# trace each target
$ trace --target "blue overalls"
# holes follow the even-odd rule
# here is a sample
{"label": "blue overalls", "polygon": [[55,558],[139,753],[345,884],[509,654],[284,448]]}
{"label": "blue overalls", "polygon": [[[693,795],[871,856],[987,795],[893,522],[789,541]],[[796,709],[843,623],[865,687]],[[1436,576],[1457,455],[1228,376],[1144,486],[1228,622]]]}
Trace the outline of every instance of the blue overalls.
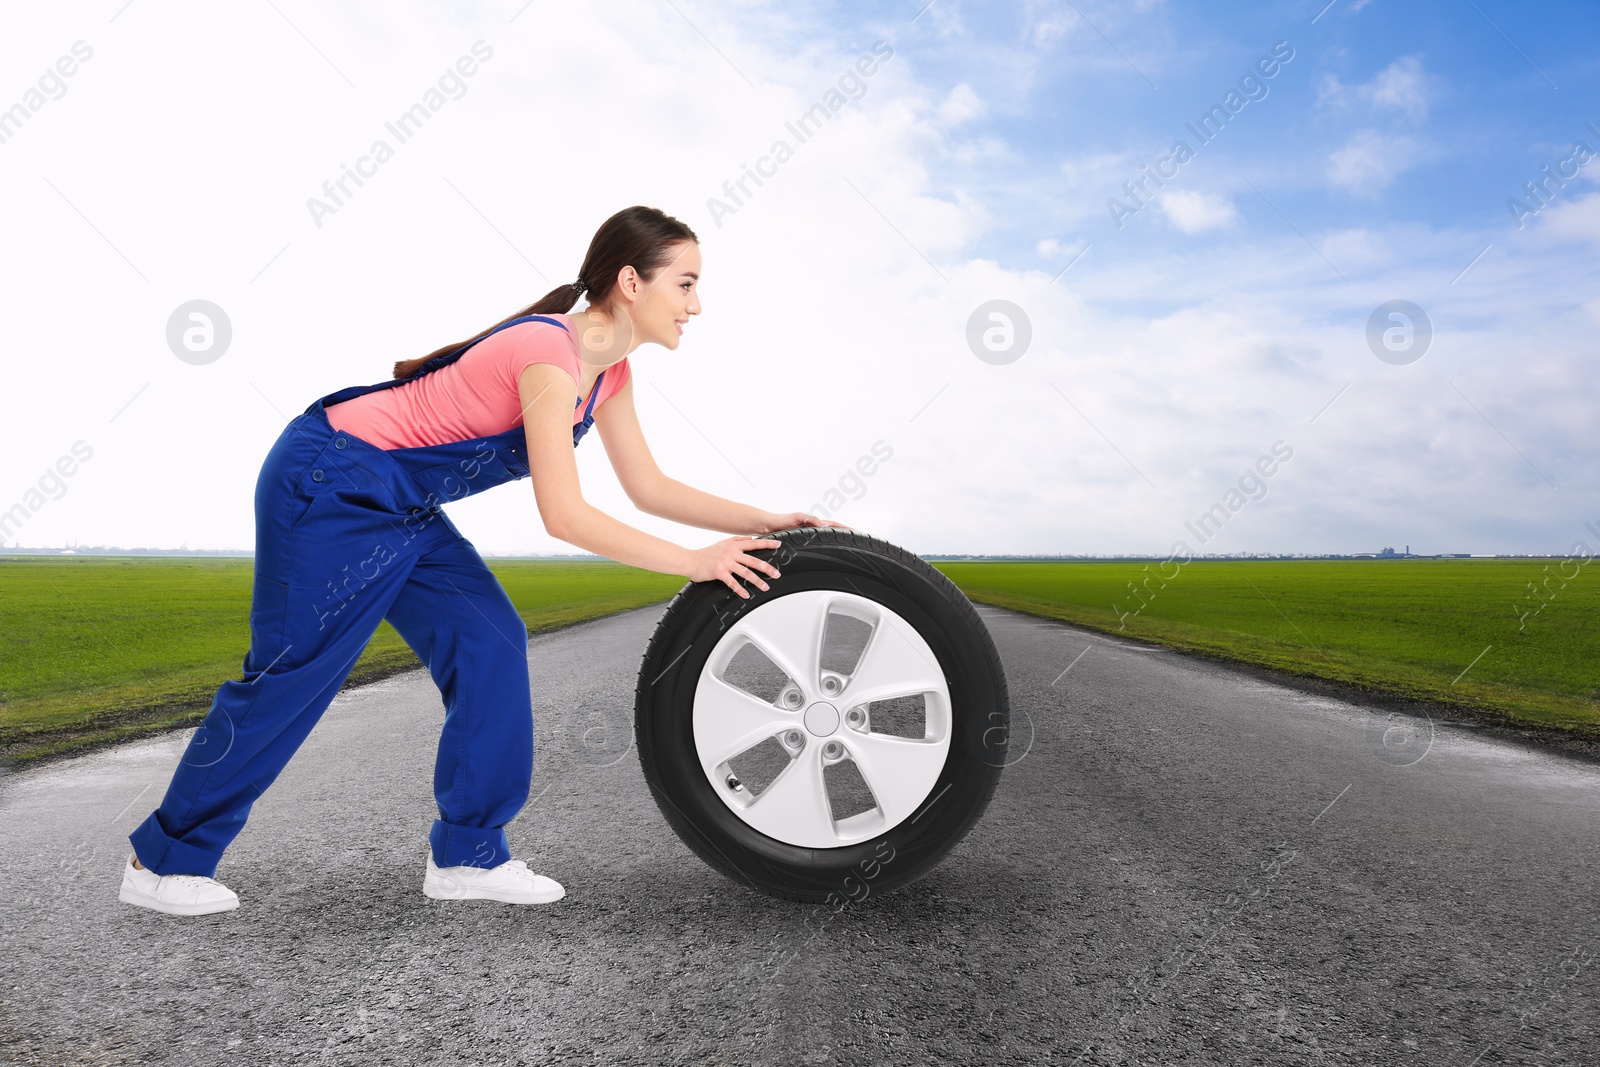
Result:
{"label": "blue overalls", "polygon": [[[213,875],[223,852],[243,828],[254,800],[274,781],[338,692],[381,620],[387,619],[428,668],[442,695],[445,711],[433,779],[438,812],[429,835],[435,865],[493,867],[511,858],[503,828],[525,805],[532,779],[533,729],[526,626],[492,572],[440,505],[529,475],[525,428],[438,445],[386,450],[331,427],[325,407],[412,380],[459,360],[474,342],[424,364],[412,377],[344,389],[319,399],[289,422],[265,459],[255,490],[256,544],[250,643],[240,680],[224,682],[186,749],[161,804],[128,836],[141,864],[158,874]],[[603,371],[572,434],[575,448],[591,425]],[[530,320],[565,325],[547,316],[527,314],[489,332]]]}

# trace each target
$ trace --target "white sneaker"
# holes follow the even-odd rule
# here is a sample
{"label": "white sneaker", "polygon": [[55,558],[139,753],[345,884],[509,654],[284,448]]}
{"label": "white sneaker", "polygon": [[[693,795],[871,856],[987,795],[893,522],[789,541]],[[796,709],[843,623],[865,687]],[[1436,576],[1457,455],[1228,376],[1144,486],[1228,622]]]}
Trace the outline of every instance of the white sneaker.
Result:
{"label": "white sneaker", "polygon": [[466,865],[441,868],[435,865],[430,850],[423,887],[424,895],[434,899],[488,899],[509,903],[547,903],[561,899],[565,894],[564,888],[554,880],[531,872],[523,860],[509,860],[494,868],[486,868]]}
{"label": "white sneaker", "polygon": [[168,914],[181,915],[196,915],[237,909],[240,899],[234,892],[212,878],[198,875],[159,875],[148,869],[134,867],[131,856],[125,866],[118,900]]}

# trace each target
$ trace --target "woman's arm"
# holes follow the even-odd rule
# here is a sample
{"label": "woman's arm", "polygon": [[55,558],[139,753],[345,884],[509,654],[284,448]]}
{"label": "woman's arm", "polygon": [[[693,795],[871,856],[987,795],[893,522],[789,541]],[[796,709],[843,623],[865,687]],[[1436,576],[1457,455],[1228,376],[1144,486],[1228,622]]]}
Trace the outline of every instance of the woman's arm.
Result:
{"label": "woman's arm", "polygon": [[551,363],[533,363],[524,370],[518,383],[529,454],[530,473],[538,510],[547,534],[589,551],[623,563],[664,573],[687,575],[691,567],[691,550],[624,524],[588,504],[582,497],[571,433],[571,413],[578,394],[570,373]]}
{"label": "woman's arm", "polygon": [[780,527],[772,521],[772,513],[702,491],[663,474],[654,488],[650,506],[639,508],[647,513],[687,525],[730,533],[766,533]]}
{"label": "woman's arm", "polygon": [[771,588],[756,572],[777,578],[777,567],[748,553],[754,549],[782,547],[776,539],[729,538],[703,549],[693,551],[620,522],[588,504],[581,495],[571,429],[577,389],[569,372],[549,363],[532,363],[524,370],[518,380],[530,470],[538,510],[548,534],[585,550],[642,569],[684,576],[693,581],[721,580],[743,598],[751,595],[739,582],[740,578],[764,590]]}
{"label": "woman's arm", "polygon": [[595,424],[624,491],[640,511],[687,525],[730,533],[765,533],[791,525],[772,513],[759,508],[710,494],[665,475],[657,466],[645,440],[633,402],[633,381],[631,377],[623,387],[595,411]]}

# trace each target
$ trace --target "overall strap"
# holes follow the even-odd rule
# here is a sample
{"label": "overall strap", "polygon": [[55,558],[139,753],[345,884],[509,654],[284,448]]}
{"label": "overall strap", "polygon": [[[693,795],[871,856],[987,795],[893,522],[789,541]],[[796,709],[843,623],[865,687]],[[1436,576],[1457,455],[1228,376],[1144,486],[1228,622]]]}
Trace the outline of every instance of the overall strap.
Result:
{"label": "overall strap", "polygon": [[566,331],[566,326],[558,320],[544,315],[532,314],[514,318],[496,326],[483,336],[451,352],[443,354],[423,364],[411,375],[403,379],[396,379],[397,382],[409,381],[455,362],[475,344],[508,327],[530,321],[539,321],[554,324]]}
{"label": "overall strap", "polygon": [[[590,395],[589,402],[583,417],[586,422],[592,419],[592,411],[602,385],[605,371],[601,371],[597,378]],[[581,397],[575,403],[575,407],[582,403]]]}
{"label": "overall strap", "polygon": [[[381,384],[372,388],[387,388],[413,380],[450,364],[461,358],[472,346],[505,328],[529,321],[540,321],[554,324],[566,330],[566,326],[558,320],[544,315],[532,314],[512,319],[495,327],[483,336],[454,351],[444,354],[422,365],[410,376]],[[592,411],[605,376],[603,370],[597,377],[581,424],[585,429],[592,421]],[[582,435],[581,431],[575,433],[574,447]],[[575,408],[583,403],[582,397],[575,399]]]}
{"label": "overall strap", "polygon": [[313,402],[307,409],[308,414],[316,411],[325,404],[336,404],[369,393],[400,386],[447,366],[459,359],[475,344],[501,330],[524,322],[539,321],[556,325],[565,330],[566,326],[558,320],[548,316],[533,314],[514,318],[496,326],[482,337],[470,342],[453,351],[442,354],[423,364],[410,375],[404,378],[393,378],[372,385],[348,387]]}

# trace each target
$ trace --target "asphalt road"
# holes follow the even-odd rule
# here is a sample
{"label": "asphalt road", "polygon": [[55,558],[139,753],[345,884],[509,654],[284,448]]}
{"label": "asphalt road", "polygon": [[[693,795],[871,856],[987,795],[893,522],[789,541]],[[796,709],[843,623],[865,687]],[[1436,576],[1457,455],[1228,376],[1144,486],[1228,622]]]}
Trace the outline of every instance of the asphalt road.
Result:
{"label": "asphalt road", "polygon": [[0,1062],[27,1064],[553,1063],[574,1064],[1571,1064],[1600,1062],[1600,767],[1442,723],[1397,719],[1220,666],[981,606],[1006,665],[1016,722],[1011,765],[983,822],[920,882],[833,910],[764,898],[706,868],[670,831],[647,793],[630,740],[632,689],[640,655],[663,604],[535,637],[536,797],[507,830],[516,854],[566,884],[568,898],[548,907],[426,899],[420,891],[433,806],[430,774],[442,705],[421,670],[341,694],[225,856],[217,876],[242,897],[239,911],[196,918],[167,917],[116,901],[127,834],[159,800],[190,730],[0,778]]}

